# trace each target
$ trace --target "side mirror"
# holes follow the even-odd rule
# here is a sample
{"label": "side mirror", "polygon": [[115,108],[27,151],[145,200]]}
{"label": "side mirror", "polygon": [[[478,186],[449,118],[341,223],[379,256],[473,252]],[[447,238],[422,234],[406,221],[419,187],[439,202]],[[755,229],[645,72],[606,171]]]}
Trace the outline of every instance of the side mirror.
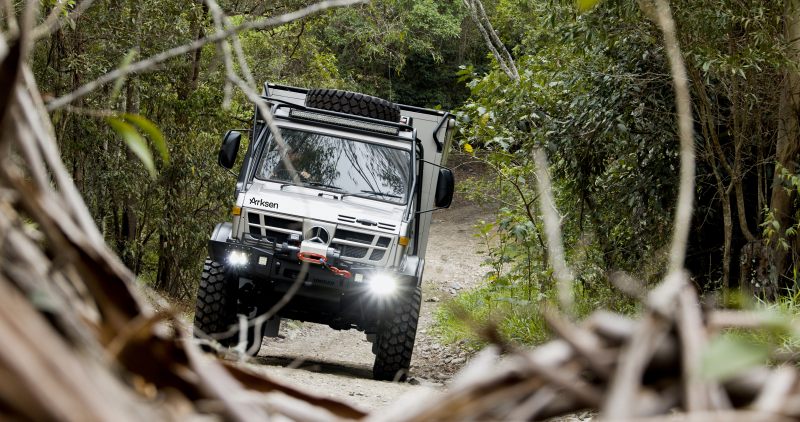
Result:
{"label": "side mirror", "polygon": [[230,169],[234,166],[240,145],[241,137],[241,133],[237,131],[228,131],[223,138],[222,144],[218,154],[218,164],[225,168]]}
{"label": "side mirror", "polygon": [[452,171],[446,168],[440,168],[439,172],[434,201],[434,205],[439,208],[447,208],[451,205],[454,192],[454,177]]}

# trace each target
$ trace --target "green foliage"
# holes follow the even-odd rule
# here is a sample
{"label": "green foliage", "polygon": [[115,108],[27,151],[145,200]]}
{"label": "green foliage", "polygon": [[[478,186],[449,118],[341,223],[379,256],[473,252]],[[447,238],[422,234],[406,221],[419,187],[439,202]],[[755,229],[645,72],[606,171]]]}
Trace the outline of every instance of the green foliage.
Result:
{"label": "green foliage", "polygon": [[[567,7],[539,5],[537,25],[532,25],[516,51],[532,51],[517,58],[520,82],[511,85],[502,71],[495,70],[485,75],[478,75],[465,68],[460,76],[471,79],[472,96],[461,112],[463,142],[493,151],[487,159],[509,178],[532,178],[531,149],[539,144],[547,148],[565,216],[567,236],[575,240],[578,232],[588,232],[602,252],[605,264],[612,268],[635,269],[639,262],[656,254],[669,230],[671,208],[674,197],[677,152],[669,109],[672,99],[670,84],[657,40],[648,32],[625,32],[638,17],[619,7],[612,18],[596,13],[575,19]],[[532,185],[524,183],[517,194],[531,198],[536,195]],[[598,31],[601,25],[609,30]],[[563,34],[559,39],[553,33]]]}
{"label": "green foliage", "polygon": [[601,1],[599,0],[577,0],[576,5],[579,11],[584,12],[588,11],[594,8]]}
{"label": "green foliage", "polygon": [[112,128],[124,139],[126,144],[130,149],[142,162],[152,178],[156,178],[156,173],[154,161],[151,153],[145,139],[139,133],[134,126],[120,119],[114,117],[110,117],[106,120]]}
{"label": "green foliage", "polygon": [[[755,305],[746,300],[742,307],[751,310],[751,317],[756,328],[748,329],[730,329],[713,338],[701,358],[701,366],[703,375],[709,378],[723,381],[743,370],[757,366],[774,364],[776,355],[795,355],[800,348],[800,333],[797,329],[797,320],[800,315],[800,290],[796,289],[785,293],[772,303],[760,302]],[[750,299],[748,295],[744,299]]]}
{"label": "green foliage", "polygon": [[[469,340],[471,347],[478,348],[484,343],[477,336],[478,328],[491,324],[497,326],[504,339],[521,344],[540,344],[548,340],[551,334],[541,313],[542,305],[547,304],[553,305],[558,294],[552,286],[551,275],[547,270],[533,275],[534,283],[530,285],[503,277],[491,279],[477,289],[464,292],[437,309],[435,332],[444,343],[452,343],[465,339]],[[577,317],[582,318],[599,309],[609,309],[631,315],[638,312],[638,307],[633,300],[620,297],[620,293],[610,286],[606,279],[576,285],[574,292]]]}
{"label": "green foliage", "polygon": [[126,113],[121,116],[126,120],[134,124],[138,129],[146,134],[152,142],[154,147],[159,153],[165,165],[169,164],[169,151],[164,137],[159,128],[152,122],[148,119],[140,115],[134,114]]}
{"label": "green foliage", "polygon": [[[768,209],[764,210],[764,221],[761,225],[763,236],[767,244],[777,243],[784,251],[789,251],[791,247],[789,242],[795,239],[800,228],[800,198],[800,175],[793,172],[777,163],[775,170],[777,175],[777,179],[781,186],[788,194],[794,198],[796,213],[794,217],[796,223],[788,227],[782,228],[772,209]],[[794,271],[797,272],[798,263],[795,263],[795,267]]]}
{"label": "green foliage", "polygon": [[[215,224],[227,220],[235,181],[214,162],[220,138],[226,130],[249,125],[253,106],[240,94],[235,94],[229,110],[222,110],[224,74],[215,45],[209,45],[199,52],[165,63],[152,72],[121,79],[73,104],[80,110],[98,110],[91,113],[60,111],[53,116],[64,160],[108,242],[138,276],[174,297],[192,298],[206,248],[208,236]],[[390,97],[417,105],[455,106],[468,92],[456,81],[455,68],[464,57],[483,57],[474,53],[482,44],[462,42],[458,53],[451,48],[462,32],[463,11],[458,0],[384,0],[357,7],[335,10],[269,30],[244,32],[240,38],[249,66],[257,80],[301,86],[349,89]],[[134,61],[213,33],[213,24],[202,2],[189,4],[176,1],[121,1],[97,0],[75,25],[69,25],[38,45],[32,60],[42,91],[58,97],[115,68],[128,66]],[[221,2],[221,7],[230,13],[234,24],[268,15],[289,12],[309,3],[297,0],[285,0],[277,2]],[[44,2],[43,16],[56,3]],[[92,116],[113,116],[98,120]]]}
{"label": "green foliage", "polygon": [[769,348],[763,343],[752,342],[737,336],[728,334],[718,337],[712,341],[703,356],[701,364],[703,375],[710,378],[722,381],[747,369],[766,362],[769,355]]}
{"label": "green foliage", "polygon": [[117,117],[108,117],[106,120],[118,135],[123,138],[128,147],[141,161],[152,178],[156,178],[156,170],[152,154],[146,141],[139,132],[141,131],[147,134],[151,140],[154,146],[160,153],[164,164],[169,164],[169,152],[163,135],[156,125],[146,118],[136,114],[124,113]]}

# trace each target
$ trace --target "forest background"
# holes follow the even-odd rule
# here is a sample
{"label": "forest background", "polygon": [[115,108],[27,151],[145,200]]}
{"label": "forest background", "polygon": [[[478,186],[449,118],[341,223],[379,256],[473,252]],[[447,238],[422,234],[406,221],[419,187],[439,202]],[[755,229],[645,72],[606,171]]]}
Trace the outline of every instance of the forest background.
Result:
{"label": "forest background", "polygon": [[[503,330],[514,339],[533,343],[543,340],[535,305],[555,295],[536,199],[532,147],[543,146],[550,157],[568,259],[578,276],[575,286],[579,314],[601,307],[633,312],[634,305],[613,292],[610,281],[624,271],[649,284],[663,277],[677,188],[678,150],[671,80],[658,28],[650,19],[648,1],[607,0],[587,14],[567,0],[483,1],[488,17],[513,58],[517,79],[490,54],[464,3],[454,0],[377,0],[369,4],[333,10],[278,28],[245,32],[241,37],[249,66],[259,80],[291,85],[346,89],[376,95],[404,104],[455,110],[459,117],[458,147],[467,160],[478,160],[490,171],[459,183],[467,198],[499,205],[497,219],[475,227],[489,247],[487,284],[456,299],[479,320],[500,309],[505,314]],[[796,0],[680,0],[672,3],[691,84],[698,160],[696,204],[686,265],[700,291],[708,293],[741,287],[749,297],[792,303],[797,295],[798,215],[800,120],[800,9]],[[253,107],[243,96],[234,95],[225,109],[225,70],[213,44],[80,99],[52,114],[63,158],[108,243],[140,278],[179,301],[193,298],[209,234],[215,224],[228,218],[235,179],[216,165],[216,152],[224,130],[248,127]],[[36,76],[47,95],[56,98],[123,64],[208,35],[215,29],[205,4],[175,1],[97,1],[86,13],[38,44],[33,59]],[[159,128],[147,134],[152,142],[163,133],[169,154],[155,157],[154,175],[124,142],[111,116],[142,116]],[[284,13],[312,3],[308,1],[245,1],[220,1],[220,6],[238,22]],[[446,308],[440,316],[447,336],[465,335]],[[48,11],[56,2],[43,1]]]}

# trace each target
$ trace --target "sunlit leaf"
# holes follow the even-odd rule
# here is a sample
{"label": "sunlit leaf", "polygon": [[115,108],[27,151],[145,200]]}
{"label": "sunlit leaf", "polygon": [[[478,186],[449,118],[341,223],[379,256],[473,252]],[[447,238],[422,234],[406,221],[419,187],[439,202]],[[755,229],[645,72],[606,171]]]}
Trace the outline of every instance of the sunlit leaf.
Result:
{"label": "sunlit leaf", "polygon": [[138,132],[134,126],[118,118],[110,117],[106,120],[112,128],[125,142],[130,149],[139,159],[148,171],[152,178],[156,178],[156,172],[152,155],[146,141]]}
{"label": "sunlit leaf", "polygon": [[[127,78],[123,76],[116,80],[113,86],[110,96],[110,103],[113,104],[118,96],[121,89],[126,79]],[[126,55],[123,59],[118,67],[121,69],[124,69],[128,67],[137,55],[137,49],[130,49]]]}
{"label": "sunlit leaf", "polygon": [[600,0],[576,0],[576,5],[577,9],[581,12],[585,12],[590,10],[600,3]]}
{"label": "sunlit leaf", "polygon": [[767,345],[763,344],[756,344],[731,335],[722,335],[712,341],[702,357],[702,374],[710,379],[724,380],[746,369],[765,363],[769,355],[769,349]]}
{"label": "sunlit leaf", "polygon": [[124,114],[122,117],[129,122],[135,125],[150,138],[156,150],[158,150],[165,164],[169,163],[169,153],[165,139],[162,133],[154,123],[145,117],[137,114]]}

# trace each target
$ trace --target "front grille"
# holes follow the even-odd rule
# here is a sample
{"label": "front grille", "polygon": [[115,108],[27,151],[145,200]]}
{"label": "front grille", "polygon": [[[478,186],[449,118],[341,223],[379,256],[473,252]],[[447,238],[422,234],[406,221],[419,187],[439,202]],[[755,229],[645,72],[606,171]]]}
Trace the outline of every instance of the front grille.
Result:
{"label": "front grille", "polygon": [[[339,251],[341,258],[376,263],[386,258],[387,252],[392,244],[392,237],[379,232],[361,231],[360,227],[339,227],[334,233],[329,246]],[[294,219],[283,216],[277,216],[246,209],[246,214],[241,220],[246,226],[244,230],[246,234],[245,239],[256,246],[271,247],[287,242],[291,235],[303,235],[303,219]],[[351,217],[340,215],[339,221],[356,219]]]}
{"label": "front grille", "polygon": [[343,230],[341,229],[336,231],[335,239],[339,239],[354,242],[362,243],[367,244],[371,244],[375,236],[371,234],[356,232],[348,230]]}
{"label": "front grille", "polygon": [[302,221],[291,220],[270,216],[264,215],[264,225],[271,227],[281,228],[283,229],[295,231],[302,231],[302,227],[303,225]]}
{"label": "front grille", "polygon": [[365,257],[369,249],[364,247],[360,247],[348,245],[341,245],[341,256],[351,258],[360,259]]}
{"label": "front grille", "polygon": [[286,242],[291,234],[300,234],[302,231],[302,220],[295,220],[268,215],[253,211],[247,210],[246,231],[253,239],[260,240],[264,240],[276,244],[280,244]]}
{"label": "front grille", "polygon": [[365,259],[369,261],[381,261],[384,257],[391,243],[391,237],[379,236],[375,233],[371,233],[342,228],[336,230],[331,246],[339,250],[342,258],[359,259]]}

